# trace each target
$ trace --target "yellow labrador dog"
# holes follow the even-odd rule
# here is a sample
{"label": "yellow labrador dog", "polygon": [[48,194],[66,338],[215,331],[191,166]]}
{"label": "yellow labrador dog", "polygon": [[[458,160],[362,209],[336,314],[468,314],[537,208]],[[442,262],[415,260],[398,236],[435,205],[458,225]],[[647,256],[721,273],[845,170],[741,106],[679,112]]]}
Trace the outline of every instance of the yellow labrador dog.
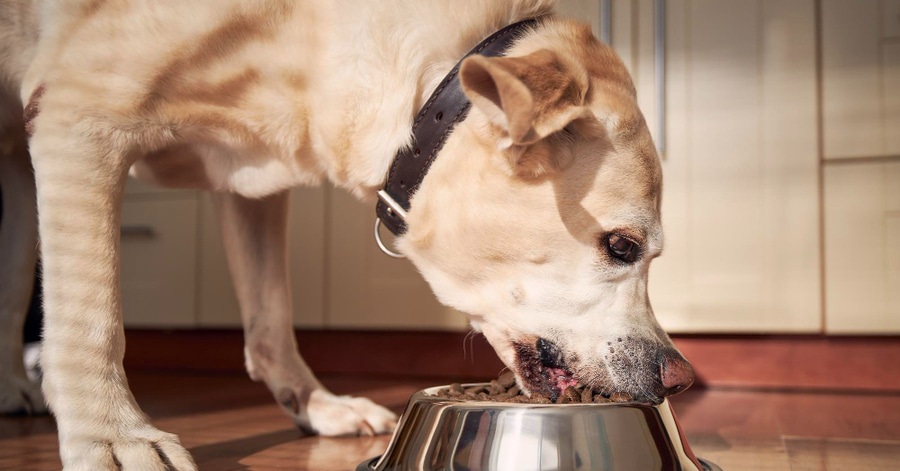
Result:
{"label": "yellow labrador dog", "polygon": [[297,185],[316,185],[325,178],[372,202],[396,153],[410,143],[413,119],[443,78],[472,47],[496,31],[523,19],[538,19],[518,35],[503,57],[471,56],[462,63],[458,79],[473,108],[449,135],[414,197],[396,248],[416,265],[442,302],[468,313],[527,392],[557,393],[578,380],[598,390],[626,392],[654,402],[689,385],[693,372],[655,320],[646,292],[649,263],[662,251],[660,206],[661,169],[627,72],[614,53],[592,36],[588,25],[554,18],[551,0],[0,0],[0,158],[4,211],[0,243],[3,350],[0,360],[0,408],[5,412],[43,409],[43,397],[23,377],[17,335],[34,261],[38,222],[45,283],[44,396],[57,420],[62,459],[66,470],[194,470],[196,465],[176,437],[153,427],[130,393],[122,363],[124,347],[119,280],[119,219],[124,181],[128,174],[165,186],[207,189],[214,192],[245,326],[247,368],[252,379],[263,381],[300,427],[324,435],[390,432],[396,416],[366,399],[332,395],[317,381],[296,350],[286,260],[287,191]]}

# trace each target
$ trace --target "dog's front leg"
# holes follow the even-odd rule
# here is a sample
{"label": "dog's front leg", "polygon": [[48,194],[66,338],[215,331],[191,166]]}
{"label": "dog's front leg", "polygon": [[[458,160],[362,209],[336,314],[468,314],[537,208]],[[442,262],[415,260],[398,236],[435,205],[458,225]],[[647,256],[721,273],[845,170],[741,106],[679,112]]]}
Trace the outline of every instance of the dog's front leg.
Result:
{"label": "dog's front leg", "polygon": [[61,457],[65,471],[159,470],[193,471],[197,468],[177,437],[154,428],[140,409],[129,389],[122,363],[125,345],[121,311],[119,272],[119,246],[121,195],[132,148],[128,146],[129,134],[103,129],[104,124],[80,122],[74,115],[85,102],[63,105],[61,101],[72,97],[63,93],[52,97],[49,90],[43,101],[52,100],[34,123],[36,131],[30,143],[37,187],[38,214],[43,263],[45,322],[42,358],[44,393],[57,420]]}
{"label": "dog's front leg", "polygon": [[287,266],[287,223],[289,194],[285,192],[258,201],[230,194],[216,194],[215,198],[232,275],[241,310],[245,334],[245,357],[248,372],[253,380],[264,381],[275,397],[301,429],[324,435],[349,435],[383,433],[391,431],[396,423],[396,415],[367,399],[333,395],[321,385],[299,354],[292,320],[291,291]]}
{"label": "dog's front leg", "polygon": [[22,356],[23,340],[23,327],[33,283],[37,249],[37,223],[34,181],[24,141],[12,141],[11,149],[6,149],[2,141],[5,136],[0,135],[0,190],[3,194],[0,227],[0,306],[0,414],[43,413],[47,411],[39,386],[27,379]]}

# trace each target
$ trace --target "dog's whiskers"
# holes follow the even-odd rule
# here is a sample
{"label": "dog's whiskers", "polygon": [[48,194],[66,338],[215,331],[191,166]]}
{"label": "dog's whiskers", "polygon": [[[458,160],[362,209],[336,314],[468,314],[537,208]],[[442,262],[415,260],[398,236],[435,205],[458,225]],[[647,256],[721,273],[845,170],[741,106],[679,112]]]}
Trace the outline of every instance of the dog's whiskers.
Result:
{"label": "dog's whiskers", "polygon": [[464,360],[468,360],[470,352],[473,360],[474,360],[474,336],[478,333],[473,330],[469,330],[464,337],[463,342],[463,346]]}

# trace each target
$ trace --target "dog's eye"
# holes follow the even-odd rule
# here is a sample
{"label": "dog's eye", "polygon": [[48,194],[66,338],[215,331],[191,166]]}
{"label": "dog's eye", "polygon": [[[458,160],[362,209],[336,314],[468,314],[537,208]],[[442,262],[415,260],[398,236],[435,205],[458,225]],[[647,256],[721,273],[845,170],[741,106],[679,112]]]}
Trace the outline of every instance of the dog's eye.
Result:
{"label": "dog's eye", "polygon": [[607,239],[607,244],[609,252],[611,255],[620,260],[627,263],[633,263],[637,258],[639,254],[639,247],[637,243],[625,237],[618,234],[610,234]]}

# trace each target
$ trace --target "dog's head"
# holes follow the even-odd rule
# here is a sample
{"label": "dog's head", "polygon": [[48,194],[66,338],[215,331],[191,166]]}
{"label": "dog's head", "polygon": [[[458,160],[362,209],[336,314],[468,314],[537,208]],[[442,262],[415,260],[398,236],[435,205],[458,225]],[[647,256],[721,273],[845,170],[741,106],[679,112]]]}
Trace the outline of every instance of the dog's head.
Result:
{"label": "dog's head", "polygon": [[599,391],[630,393],[640,399],[654,401],[688,386],[694,373],[656,321],[646,293],[649,264],[661,251],[663,242],[660,218],[661,170],[656,151],[636,101],[635,91],[626,69],[613,51],[595,39],[586,25],[552,20],[521,41],[503,58],[472,57],[465,60],[460,70],[461,83],[474,108],[449,139],[413,199],[407,220],[409,231],[397,243],[421,271],[441,301],[469,314],[474,328],[482,332],[525,389],[555,395],[579,381]]}

